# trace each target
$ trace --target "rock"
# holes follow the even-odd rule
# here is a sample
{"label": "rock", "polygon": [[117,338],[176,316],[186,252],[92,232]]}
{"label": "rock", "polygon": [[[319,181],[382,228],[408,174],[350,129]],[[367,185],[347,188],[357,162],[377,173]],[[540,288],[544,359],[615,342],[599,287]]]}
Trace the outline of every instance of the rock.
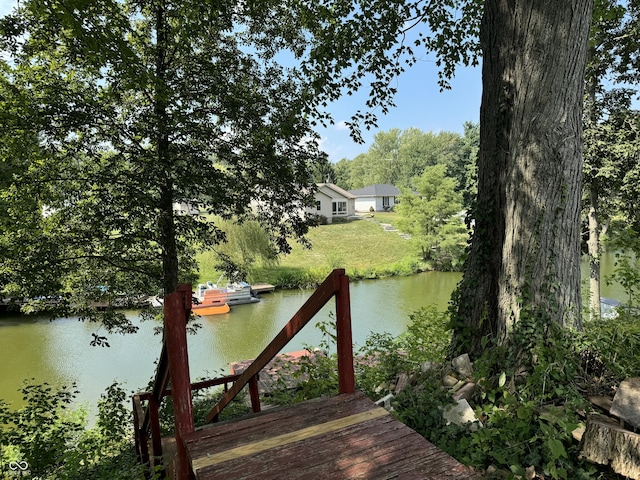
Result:
{"label": "rock", "polygon": [[397,394],[404,390],[406,388],[410,381],[410,379],[409,375],[405,373],[401,373],[398,378],[397,382],[395,386],[394,393]]}
{"label": "rock", "polygon": [[421,371],[424,373],[428,372],[434,369],[438,366],[438,364],[434,362],[427,361],[421,364]]}
{"label": "rock", "polygon": [[525,479],[528,480],[534,480],[536,476],[535,468],[534,466],[530,466],[525,469]]}
{"label": "rock", "polygon": [[467,378],[471,378],[473,374],[472,365],[468,354],[463,354],[453,359],[451,363],[453,368],[457,373],[463,377]]}
{"label": "rock", "polygon": [[387,392],[391,391],[393,387],[390,384],[386,383],[382,383],[376,387],[374,391],[376,394],[380,394],[382,392]]}
{"label": "rock", "polygon": [[442,381],[442,384],[446,387],[452,387],[457,384],[459,380],[454,377],[450,375],[445,375]]}
{"label": "rock", "polygon": [[610,412],[613,415],[623,420],[636,428],[640,428],[640,377],[626,379],[620,384],[619,388],[614,397]]}
{"label": "rock", "polygon": [[375,404],[386,409],[388,411],[392,411],[393,409],[391,405],[391,401],[393,400],[394,396],[394,395],[390,393],[384,397],[376,401]]}
{"label": "rock", "polygon": [[613,404],[613,399],[609,397],[599,395],[597,396],[593,396],[589,398],[590,403],[602,409],[607,413],[609,413]]}
{"label": "rock", "polygon": [[454,404],[446,405],[443,409],[443,417],[447,422],[447,424],[453,423],[458,425],[462,425],[471,422],[477,422],[477,419],[473,410],[470,406],[466,399],[460,399]]}
{"label": "rock", "polygon": [[572,431],[572,437],[579,443],[582,439],[586,430],[586,427],[582,424]]}
{"label": "rock", "polygon": [[473,395],[476,385],[475,383],[470,382],[465,384],[456,392],[452,396],[453,400],[456,401],[463,399],[469,401]]}
{"label": "rock", "polygon": [[459,380],[456,384],[451,387],[450,386],[450,391],[453,395],[454,394],[463,387],[466,383],[466,382]]}

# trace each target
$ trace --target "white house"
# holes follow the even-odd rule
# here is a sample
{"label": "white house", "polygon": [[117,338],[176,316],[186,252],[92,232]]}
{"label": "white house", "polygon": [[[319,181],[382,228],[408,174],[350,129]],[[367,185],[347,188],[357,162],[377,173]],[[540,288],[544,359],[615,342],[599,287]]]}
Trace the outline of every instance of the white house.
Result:
{"label": "white house", "polygon": [[328,222],[331,223],[333,218],[338,217],[342,217],[346,218],[355,215],[355,196],[335,185],[330,183],[318,183],[315,195],[315,207],[307,212],[326,217]]}
{"label": "white house", "polygon": [[374,211],[389,211],[397,202],[397,197],[401,195],[401,191],[393,185],[387,184],[375,184],[360,189],[348,191],[355,196],[355,210],[359,212],[370,212],[372,206]]}

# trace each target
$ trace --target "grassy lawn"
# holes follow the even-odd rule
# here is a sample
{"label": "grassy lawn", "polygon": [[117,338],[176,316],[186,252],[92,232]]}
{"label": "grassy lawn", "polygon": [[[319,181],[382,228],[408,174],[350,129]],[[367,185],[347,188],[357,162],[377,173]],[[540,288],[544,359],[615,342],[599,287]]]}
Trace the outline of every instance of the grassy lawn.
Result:
{"label": "grassy lawn", "polygon": [[352,269],[359,269],[378,268],[401,260],[406,257],[411,255],[412,250],[408,241],[402,238],[395,232],[384,231],[377,221],[365,220],[359,220],[346,223],[326,225],[312,229],[308,236],[313,248],[309,250],[297,246],[292,253],[281,260],[281,266],[286,267],[311,268],[325,264],[333,268],[340,266]]}
{"label": "grassy lawn", "polygon": [[[345,268],[348,274],[354,277],[364,277],[369,278],[414,272],[420,259],[409,241],[399,236],[397,232],[385,231],[379,223],[395,224],[396,214],[390,213],[376,213],[375,217],[347,222],[321,226],[311,229],[307,237],[313,246],[309,250],[296,243],[289,255],[281,257],[279,265],[272,267],[257,267],[249,280],[255,282],[267,282],[279,285],[295,284],[296,279],[303,283],[302,277],[306,276],[308,284],[321,279],[334,268]],[[198,261],[200,265],[201,280],[216,280],[218,275],[211,266],[210,256],[205,253],[199,256]]]}

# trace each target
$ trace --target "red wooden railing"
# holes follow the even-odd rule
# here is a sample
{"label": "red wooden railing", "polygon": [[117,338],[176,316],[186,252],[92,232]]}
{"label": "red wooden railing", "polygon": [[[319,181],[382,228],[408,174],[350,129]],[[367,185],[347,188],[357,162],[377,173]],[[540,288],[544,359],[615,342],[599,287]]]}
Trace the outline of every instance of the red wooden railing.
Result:
{"label": "red wooden railing", "polygon": [[[224,385],[224,394],[220,401],[206,416],[207,422],[216,421],[220,413],[245,386],[249,385],[252,408],[254,412],[260,411],[257,380],[260,372],[315,315],[335,296],[336,302],[336,329],[339,389],[339,393],[353,393],[355,389],[352,343],[349,288],[349,279],[342,268],[332,272],[271,342],[242,374],[227,376],[190,384],[186,337],[186,322],[190,315],[191,303],[191,286],[182,286],[165,298],[165,336],[152,391],[139,393],[133,396],[133,405],[136,447],[140,461],[148,466],[152,457],[162,462],[162,445],[158,412],[162,399],[171,394],[174,403],[175,434],[177,451],[174,478],[185,479],[193,477],[181,438],[194,430],[192,411],[192,391],[219,385]],[[171,389],[166,388],[171,378]]]}

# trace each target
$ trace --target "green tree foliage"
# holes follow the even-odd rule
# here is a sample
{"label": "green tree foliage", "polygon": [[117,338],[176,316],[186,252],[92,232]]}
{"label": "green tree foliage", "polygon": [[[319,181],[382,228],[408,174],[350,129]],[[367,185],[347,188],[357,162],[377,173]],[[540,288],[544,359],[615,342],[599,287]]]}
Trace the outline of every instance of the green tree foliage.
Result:
{"label": "green tree foliage", "polygon": [[345,189],[351,189],[350,174],[350,167],[351,161],[345,158],[340,159],[333,167],[335,175],[335,184]]}
{"label": "green tree foliage", "polygon": [[405,130],[393,129],[376,133],[372,144],[366,153],[359,155],[352,160],[342,159],[336,166],[338,182],[344,188],[355,189],[374,184],[391,184],[399,187],[414,188],[413,179],[422,175],[426,167],[442,164],[447,166],[448,174],[457,180],[457,188],[461,191],[467,187],[469,166],[473,164],[478,142],[477,125],[467,122],[464,136],[451,132],[423,132],[415,127]]}
{"label": "green tree foliage", "polygon": [[470,209],[477,193],[477,164],[476,162],[479,149],[480,137],[480,128],[479,123],[465,122],[463,126],[464,131],[463,135],[461,148],[458,155],[450,165],[448,169],[448,175],[458,180],[458,190],[462,192],[463,196],[463,204],[466,211]]}
{"label": "green tree foliage", "polygon": [[216,270],[224,273],[231,281],[246,281],[250,274],[253,267],[259,266],[268,267],[278,263],[278,253],[270,240],[269,235],[258,221],[246,221],[241,223],[221,220],[217,223],[225,235],[226,241],[215,247],[213,251],[215,257],[209,260],[214,263]]}
{"label": "green tree foliage", "polygon": [[639,175],[637,153],[640,143],[638,113],[632,109],[632,101],[638,81],[636,52],[640,42],[640,37],[637,28],[637,7],[634,2],[621,3],[613,0],[597,0],[595,4],[589,44],[585,89],[584,133],[585,151],[583,207],[587,226],[586,250],[590,261],[590,309],[592,315],[600,316],[600,272],[601,234],[605,233],[612,218],[616,215],[620,215],[633,224],[640,225],[634,201],[629,201],[639,193],[637,188]]}
{"label": "green tree foliage", "polygon": [[0,476],[9,478],[16,473],[8,469],[9,462],[18,462],[27,467],[26,472],[33,478],[59,480],[86,478],[99,479],[121,479],[142,478],[144,468],[138,463],[133,446],[133,436],[130,412],[125,405],[127,394],[119,385],[113,384],[105,392],[98,403],[98,412],[95,426],[87,429],[86,412],[82,409],[72,409],[72,403],[77,392],[67,387],[56,389],[48,385],[28,385],[22,389],[26,405],[15,412],[0,401],[0,420],[4,428],[0,432]]}
{"label": "green tree foliage", "polygon": [[325,155],[316,165],[312,173],[312,178],[315,183],[337,183],[337,174],[335,170],[334,166]]}
{"label": "green tree foliage", "polygon": [[253,219],[265,225],[273,243],[282,251],[288,251],[288,239],[306,233],[306,219],[288,213],[310,201],[310,169],[320,157],[311,128],[311,117],[302,114],[315,108],[297,70],[285,70],[274,57],[285,47],[297,53],[303,47],[301,33],[280,22],[280,6],[266,2],[263,9],[247,4],[184,2],[60,2],[48,3],[35,0],[22,3],[2,21],[2,98],[7,108],[0,119],[4,136],[26,131],[24,141],[3,144],[2,201],[13,206],[1,220],[12,227],[3,238],[2,277],[5,293],[30,295],[45,290],[69,294],[69,304],[78,305],[82,299],[77,292],[104,291],[136,293],[174,290],[179,281],[191,280],[194,267],[194,246],[210,247],[224,240],[224,232],[206,216],[176,212],[175,205],[184,204],[225,219]]}
{"label": "green tree foliage", "polygon": [[436,269],[449,270],[460,268],[462,263],[468,234],[463,222],[463,218],[459,214],[462,208],[462,194],[456,191],[456,180],[446,176],[446,165],[442,164],[426,167],[422,175],[413,181],[416,187],[416,191],[405,190],[400,198],[400,203],[395,207],[400,216],[398,225],[401,230],[412,235],[412,239],[420,248],[423,260],[431,262]]}
{"label": "green tree foliage", "polygon": [[[32,228],[16,228],[22,215],[10,212],[9,222],[19,234],[4,236],[3,286],[13,293],[33,294],[36,277],[46,290],[73,294],[79,285],[68,273],[108,266],[114,273],[101,280],[112,292],[148,291],[155,287],[170,293],[180,280],[189,280],[193,266],[191,245],[214,245],[224,238],[219,228],[193,215],[176,215],[172,206],[178,203],[196,204],[204,211],[228,218],[246,218],[251,200],[280,250],[288,250],[287,238],[305,234],[306,222],[288,212],[310,200],[309,167],[319,156],[311,127],[317,122],[333,121],[321,108],[345,93],[352,94],[373,77],[366,112],[356,111],[350,124],[355,138],[363,127],[375,126],[375,109],[385,113],[392,104],[392,79],[415,60],[412,47],[424,47],[437,55],[443,88],[457,63],[476,64],[478,45],[466,35],[477,30],[479,4],[462,2],[449,5],[395,2],[382,5],[363,1],[337,0],[330,5],[264,1],[239,6],[234,3],[102,1],[24,1],[0,23],[4,100],[12,106],[2,118],[2,133],[28,131],[27,141],[8,143],[12,150],[3,154],[18,159],[19,175],[13,174],[4,202],[17,203],[22,197],[34,202]],[[405,43],[404,34],[408,25],[426,24],[428,31]],[[36,216],[43,206],[49,207],[49,217]],[[24,155],[31,145],[37,154]],[[277,63],[285,59],[289,69]]]}
{"label": "green tree foliage", "polygon": [[[258,210],[257,215],[281,250],[288,250],[287,238],[305,234],[306,222],[288,212],[310,200],[309,166],[319,157],[311,126],[333,120],[322,108],[345,93],[352,94],[366,82],[371,86],[365,112],[357,111],[349,124],[356,139],[361,127],[374,127],[376,109],[384,114],[393,103],[392,79],[416,60],[412,48],[419,47],[435,53],[441,70],[440,85],[445,87],[457,63],[476,64],[478,48],[472,34],[477,30],[480,6],[475,2],[432,3],[395,1],[383,5],[359,0],[336,0],[329,5],[265,1],[239,5],[232,3],[105,1],[90,4],[77,0],[48,2],[33,0],[21,3],[0,25],[6,100],[18,109],[6,109],[2,132],[28,131],[33,142],[14,142],[9,156],[28,160],[11,180],[11,192],[2,194],[11,204],[27,197],[35,203],[33,227],[4,236],[3,287],[11,293],[33,295],[35,277],[46,290],[73,295],[84,279],[74,279],[68,272],[108,267],[111,272],[101,281],[113,292],[172,291],[180,280],[189,280],[194,266],[192,245],[215,245],[224,238],[219,228],[193,215],[176,215],[172,206],[178,203],[198,204],[202,211],[241,220],[249,216],[250,201]],[[405,42],[406,28],[425,24],[426,31]],[[21,223],[21,215],[11,212],[10,225]],[[42,206],[49,207],[49,217],[37,217]],[[31,144],[39,154],[21,155]],[[283,68],[277,61],[286,60],[288,68]],[[78,305],[78,299],[69,299],[68,304]]]}

